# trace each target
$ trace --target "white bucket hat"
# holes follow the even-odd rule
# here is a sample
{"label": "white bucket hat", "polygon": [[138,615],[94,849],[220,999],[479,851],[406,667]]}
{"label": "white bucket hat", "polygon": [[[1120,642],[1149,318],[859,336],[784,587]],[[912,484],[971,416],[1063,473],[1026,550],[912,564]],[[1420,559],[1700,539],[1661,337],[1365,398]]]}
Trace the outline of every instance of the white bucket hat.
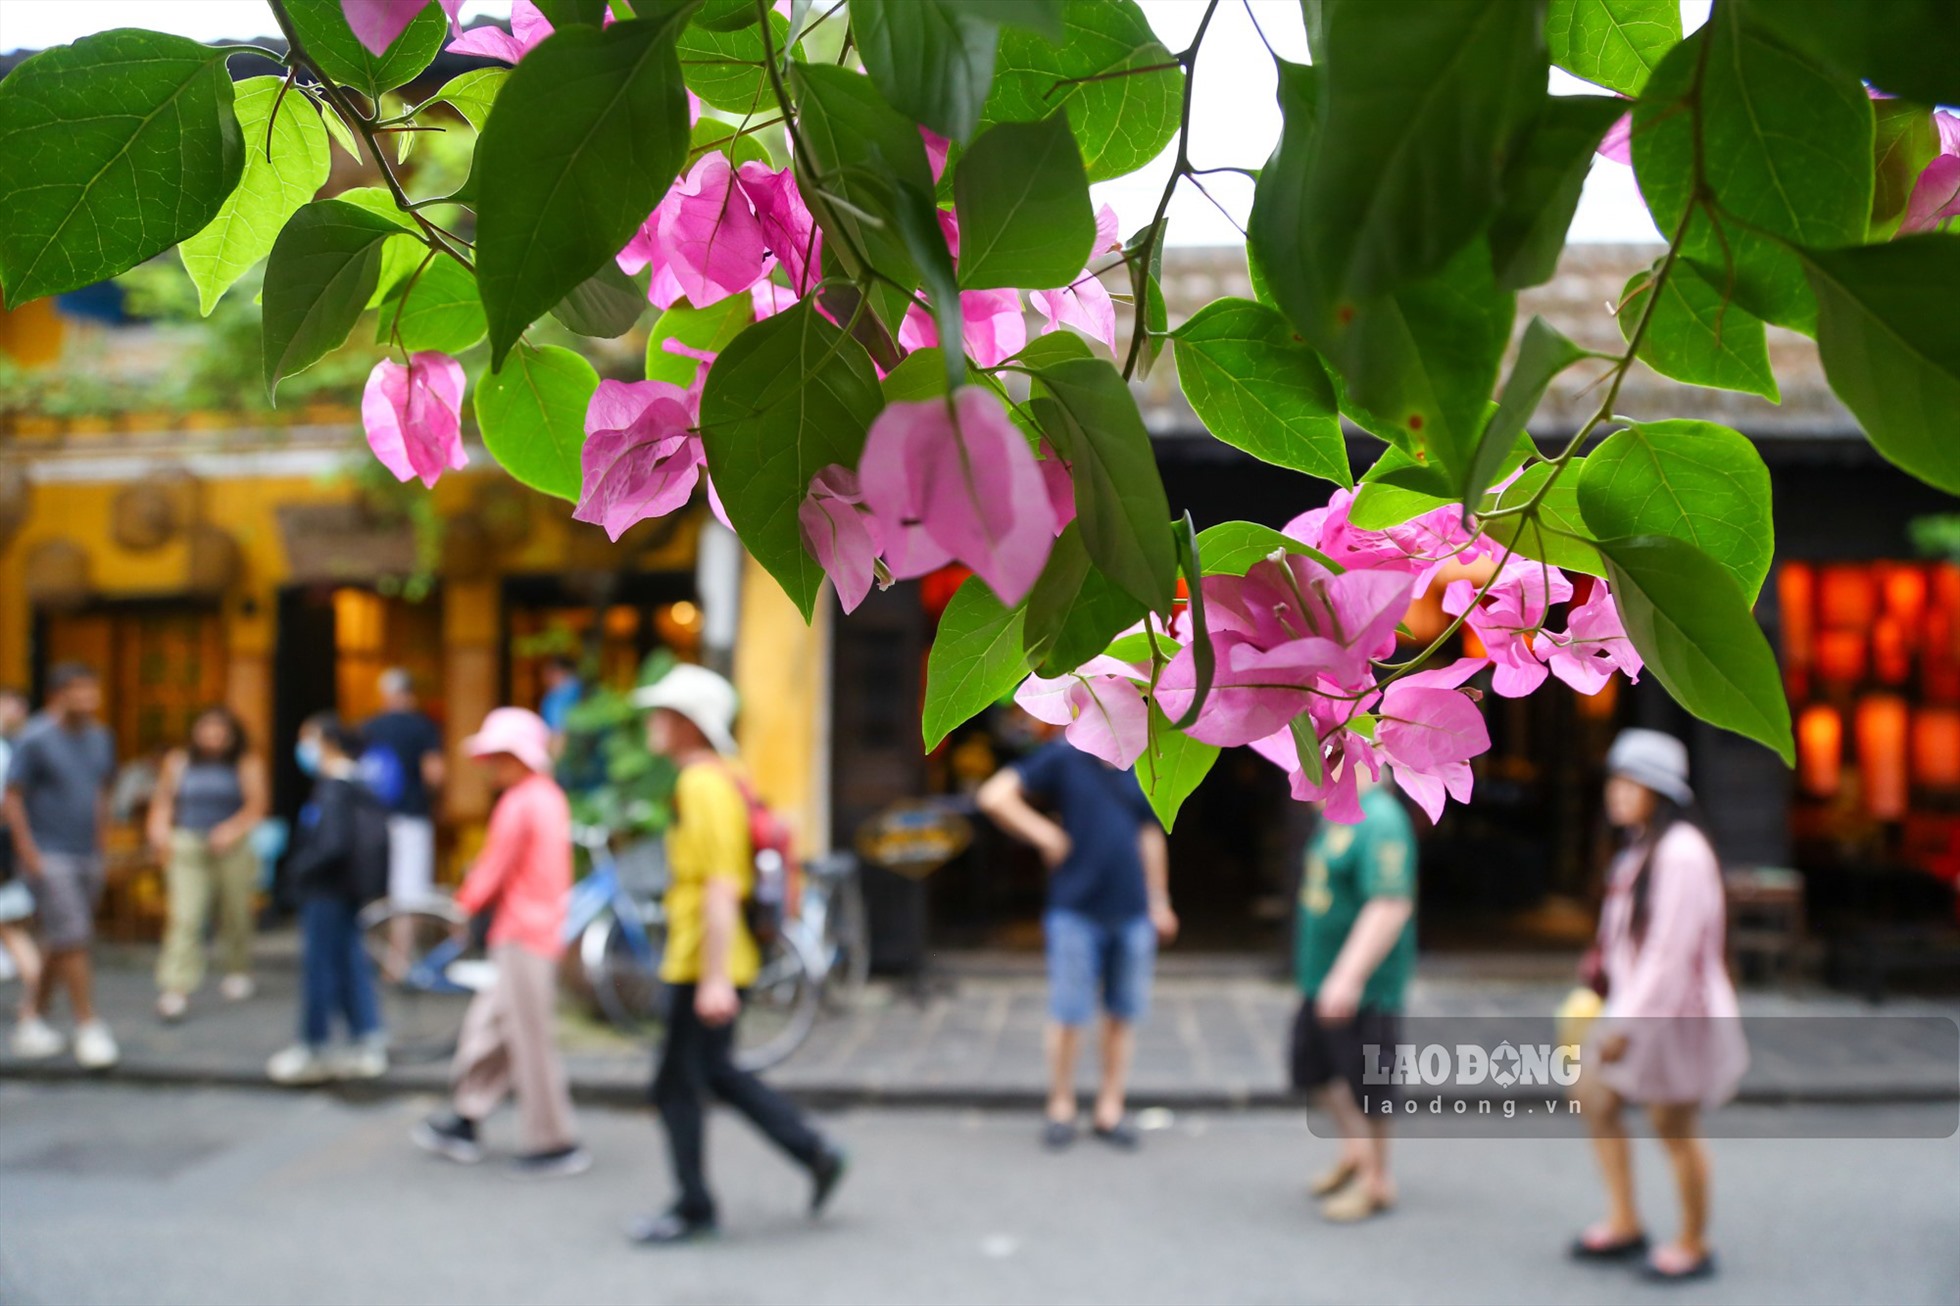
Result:
{"label": "white bucket hat", "polygon": [[1688,754],[1685,744],[1674,736],[1650,729],[1633,728],[1621,731],[1609,750],[1606,765],[1610,774],[1623,776],[1683,806],[1692,804],[1694,796],[1688,781]]}
{"label": "white bucket hat", "polygon": [[644,709],[664,708],[677,712],[695,725],[717,752],[732,756],[738,752],[732,729],[737,707],[737,693],[727,679],[707,668],[691,664],[679,664],[658,681],[635,690],[630,699],[634,706]]}

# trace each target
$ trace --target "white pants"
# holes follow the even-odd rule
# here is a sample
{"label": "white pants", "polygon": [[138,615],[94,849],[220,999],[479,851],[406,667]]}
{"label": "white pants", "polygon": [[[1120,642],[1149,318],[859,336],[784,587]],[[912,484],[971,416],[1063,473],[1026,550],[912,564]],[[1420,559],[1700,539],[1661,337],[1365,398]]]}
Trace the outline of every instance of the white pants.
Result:
{"label": "white pants", "polygon": [[428,900],[433,894],[435,863],[435,833],[432,818],[392,814],[388,819],[389,851],[388,886],[390,900],[397,906],[414,905]]}

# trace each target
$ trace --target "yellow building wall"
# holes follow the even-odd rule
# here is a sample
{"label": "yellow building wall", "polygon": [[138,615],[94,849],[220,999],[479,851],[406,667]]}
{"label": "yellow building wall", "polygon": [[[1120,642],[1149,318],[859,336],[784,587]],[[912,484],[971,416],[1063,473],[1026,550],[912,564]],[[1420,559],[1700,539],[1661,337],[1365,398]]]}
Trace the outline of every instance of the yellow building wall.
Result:
{"label": "yellow building wall", "polygon": [[742,580],[740,630],[733,670],[741,705],[737,733],[743,759],[762,798],[796,825],[800,851],[807,856],[827,851],[830,837],[828,787],[830,602],[819,603],[815,620],[807,625],[797,607],[754,558],[746,558]]}

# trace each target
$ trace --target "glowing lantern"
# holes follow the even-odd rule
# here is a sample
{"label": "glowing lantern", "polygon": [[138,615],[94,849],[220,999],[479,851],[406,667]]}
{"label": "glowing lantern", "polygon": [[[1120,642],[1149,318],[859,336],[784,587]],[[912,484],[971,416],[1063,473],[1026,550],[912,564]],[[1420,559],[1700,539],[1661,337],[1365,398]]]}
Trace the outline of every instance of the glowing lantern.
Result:
{"label": "glowing lantern", "polygon": [[1901,619],[1894,615],[1887,615],[1879,619],[1872,628],[1872,650],[1874,669],[1878,678],[1888,684],[1900,684],[1909,677],[1911,668],[1909,629]]}
{"label": "glowing lantern", "polygon": [[1871,571],[1865,567],[1853,565],[1835,565],[1822,569],[1819,591],[1820,624],[1826,628],[1863,630],[1869,627],[1876,614],[1876,596]]}
{"label": "glowing lantern", "polygon": [[1960,789],[1960,708],[1924,708],[1913,717],[1911,742],[1913,778],[1918,785],[1938,789]]}
{"label": "glowing lantern", "polygon": [[1925,607],[1927,596],[1927,580],[1925,572],[1918,567],[1906,565],[1897,565],[1887,569],[1884,579],[1883,588],[1886,611],[1896,617],[1910,631]]}
{"label": "glowing lantern", "polygon": [[1890,695],[1872,695],[1860,700],[1856,711],[1855,732],[1866,809],[1873,817],[1889,820],[1901,819],[1906,812],[1908,792],[1907,751],[1908,708],[1904,699]]}
{"label": "glowing lantern", "polygon": [[1808,794],[1825,797],[1835,794],[1841,783],[1843,728],[1842,718],[1837,709],[1822,704],[1804,709],[1797,721],[1798,770],[1801,788]]}
{"label": "glowing lantern", "polygon": [[1817,669],[1821,678],[1828,682],[1843,684],[1855,683],[1865,678],[1867,643],[1865,632],[1860,629],[1827,629],[1819,634],[1817,645]]}
{"label": "glowing lantern", "polygon": [[1777,581],[1782,639],[1786,663],[1793,667],[1808,667],[1813,655],[1815,602],[1815,576],[1810,566],[1799,562],[1785,563],[1779,570]]}

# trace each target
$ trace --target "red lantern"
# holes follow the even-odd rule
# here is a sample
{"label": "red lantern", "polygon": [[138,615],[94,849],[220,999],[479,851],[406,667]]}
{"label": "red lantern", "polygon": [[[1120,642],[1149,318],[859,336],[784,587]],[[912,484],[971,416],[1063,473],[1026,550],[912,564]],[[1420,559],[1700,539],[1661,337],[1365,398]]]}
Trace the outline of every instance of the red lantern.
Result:
{"label": "red lantern", "polygon": [[1806,709],[1799,715],[1797,723],[1798,771],[1801,788],[1805,793],[1820,797],[1829,797],[1836,793],[1841,783],[1843,728],[1841,714],[1833,706],[1817,705]]}
{"label": "red lantern", "polygon": [[1908,708],[1904,699],[1891,695],[1870,695],[1858,702],[1855,727],[1865,806],[1870,815],[1883,820],[1898,820],[1906,814],[1908,794],[1907,743]]}

